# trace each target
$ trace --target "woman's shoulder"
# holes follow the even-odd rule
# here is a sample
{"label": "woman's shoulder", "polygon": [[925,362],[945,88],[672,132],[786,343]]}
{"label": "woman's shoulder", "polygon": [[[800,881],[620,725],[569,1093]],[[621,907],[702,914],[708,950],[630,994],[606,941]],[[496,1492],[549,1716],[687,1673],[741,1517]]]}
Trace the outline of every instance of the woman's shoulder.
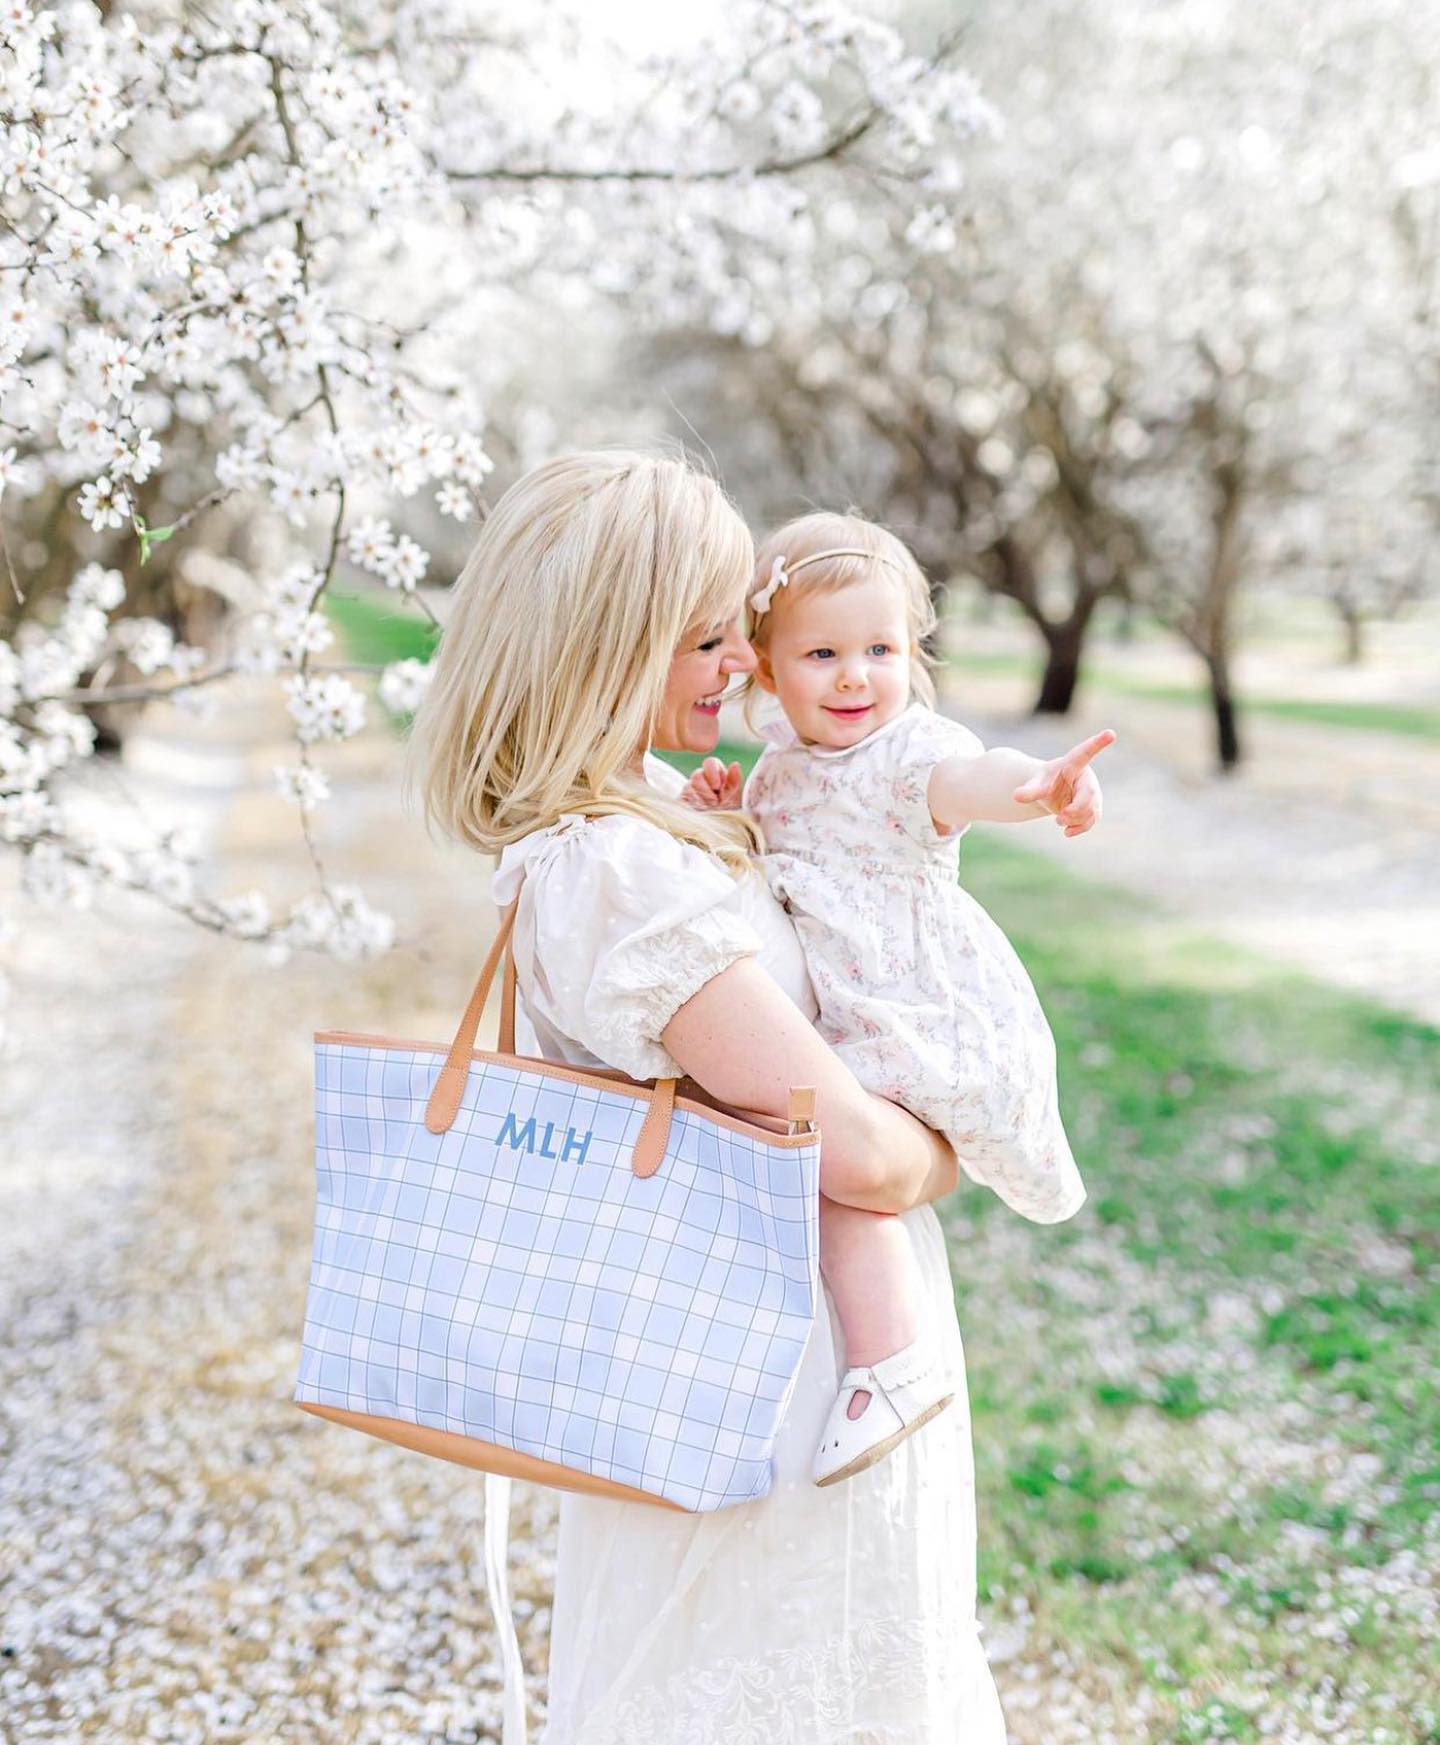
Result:
{"label": "woman's shoulder", "polygon": [[491,899],[502,909],[516,898],[523,880],[533,890],[543,890],[547,904],[596,902],[641,911],[648,907],[669,906],[680,891],[714,902],[729,895],[735,884],[722,864],[708,852],[673,835],[660,825],[633,814],[613,813],[596,816],[569,814],[505,847],[492,878]]}
{"label": "woman's shoulder", "polygon": [[643,769],[647,783],[658,792],[669,799],[677,799],[685,787],[687,778],[679,769],[648,749],[643,756]]}
{"label": "woman's shoulder", "polygon": [[678,1069],[658,1041],[670,1016],[704,984],[743,956],[760,955],[766,942],[743,910],[738,884],[713,855],[668,833],[661,825],[630,814],[567,815],[507,848],[492,882],[492,896],[502,908],[518,898],[515,961],[526,1010],[548,1033],[637,1078],[677,1075]]}

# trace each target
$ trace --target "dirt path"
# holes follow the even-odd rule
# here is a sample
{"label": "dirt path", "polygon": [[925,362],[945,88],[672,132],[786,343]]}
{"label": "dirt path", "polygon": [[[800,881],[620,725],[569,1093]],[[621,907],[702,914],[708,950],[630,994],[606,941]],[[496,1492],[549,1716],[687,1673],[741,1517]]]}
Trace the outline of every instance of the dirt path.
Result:
{"label": "dirt path", "polygon": [[1208,719],[1197,708],[1110,697],[1084,705],[1071,721],[1038,723],[1001,712],[1011,694],[1004,685],[969,679],[945,704],[991,744],[1008,743],[1048,756],[1102,726],[1115,726],[1121,742],[1101,760],[1108,806],[1103,826],[1088,837],[1067,841],[1050,825],[1025,826],[1014,840],[1046,853],[1078,874],[1122,887],[1198,922],[1204,929],[1435,1022],[1440,1022],[1440,746],[1396,735],[1329,728],[1256,717],[1246,722],[1252,757],[1240,775],[1224,779],[1211,773]]}
{"label": "dirt path", "polygon": [[[325,1023],[439,1036],[454,1025],[492,923],[477,860],[444,855],[398,818],[393,747],[379,738],[348,750],[321,838],[336,878],[355,877],[373,901],[426,922],[425,957],[401,950],[368,968],[300,958],[281,969],[124,898],[89,916],[18,909],[9,1051],[0,1066],[0,1107],[8,1132],[0,1191],[0,1740],[302,1741],[307,1745],[496,1739],[499,1673],[482,1582],[480,1479],[315,1421],[291,1404],[309,1249],[313,1185],[310,1034]],[[303,891],[309,882],[293,811],[267,791],[281,749],[257,714],[242,770],[196,761],[191,777],[195,813],[213,813],[219,890]],[[553,1517],[550,1492],[517,1499],[513,1572],[529,1673],[542,1692]]]}

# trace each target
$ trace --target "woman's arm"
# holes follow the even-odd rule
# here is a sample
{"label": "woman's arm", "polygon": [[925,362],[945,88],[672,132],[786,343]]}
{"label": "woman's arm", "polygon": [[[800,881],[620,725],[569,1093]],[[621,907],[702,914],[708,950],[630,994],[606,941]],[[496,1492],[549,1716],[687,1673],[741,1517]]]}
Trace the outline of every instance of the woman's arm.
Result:
{"label": "woman's arm", "polygon": [[659,1038],[666,1050],[690,1077],[721,1102],[784,1118],[791,1086],[813,1086],[817,1089],[827,1196],[842,1203],[877,1212],[898,1213],[945,1196],[957,1186],[958,1166],[950,1144],[897,1105],[866,1092],[781,988],[752,958],[735,962],[702,986],[672,1017]]}

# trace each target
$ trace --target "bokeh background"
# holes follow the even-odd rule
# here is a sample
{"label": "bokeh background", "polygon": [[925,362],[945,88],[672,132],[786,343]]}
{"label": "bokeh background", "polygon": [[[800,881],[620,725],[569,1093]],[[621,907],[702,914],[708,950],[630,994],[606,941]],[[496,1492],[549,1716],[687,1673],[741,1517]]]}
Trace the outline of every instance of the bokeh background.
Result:
{"label": "bokeh background", "polygon": [[[478,7],[131,9],[148,32],[180,32],[174,67],[142,69],[147,105],[85,169],[85,199],[248,173],[257,250],[285,244],[270,336],[221,360],[219,325],[136,393],[165,465],[110,469],[118,522],[75,509],[96,460],[57,434],[73,358],[57,337],[16,353],[0,638],[34,664],[87,563],[123,577],[114,643],[71,675],[94,744],[52,777],[70,823],[155,876],[106,879],[102,859],[5,813],[0,1202],[0,1739],[474,1741],[498,1738],[498,1663],[484,1602],[476,1479],[311,1422],[290,1406],[310,1238],[310,1031],[331,1025],[436,1039],[451,1034],[494,924],[483,860],[428,837],[398,803],[399,743],[484,507],[535,460],[591,441],[681,441],[717,471],[757,532],[809,507],[858,507],[912,543],[936,591],[941,705],[987,739],[1050,755],[1106,725],[1104,825],[1075,843],[1043,824],[973,830],[961,874],[1015,940],[1057,1031],[1066,1117],[1091,1197],[1072,1224],[1037,1229],[968,1185],[942,1207],[969,1358],[979,1484],[981,1619],[1016,1742],[1439,1742],[1440,898],[1440,31],[1430,10],[1381,0],[1039,0],[870,7],[921,70],[872,42],[904,150],[870,160],[821,57],[770,77],[765,53],[818,56],[832,8],[758,5],[753,14],[600,0],[582,10]],[[307,61],[328,15],[350,60],[425,92],[430,164],[505,163],[408,212],[403,177],[362,179],[390,148],[396,89],[358,119]],[[368,689],[368,719],[299,745],[329,799],[297,806],[296,715],[261,649],[298,558],[326,581],[290,646]],[[555,1499],[527,1491],[517,1510],[514,1576],[535,1717],[543,1707]],[[300,905],[317,889],[359,890],[394,921],[347,950],[318,928],[268,937],[250,893]],[[712,145],[682,100],[713,76],[719,117],[768,169],[710,194],[685,153]],[[23,161],[46,117],[7,115],[7,246],[59,222]],[[364,403],[337,520],[311,372],[332,395],[390,397],[394,427]],[[72,7],[45,52],[114,58],[125,9]],[[445,402],[484,439],[484,462],[429,469],[421,422]],[[123,330],[130,281],[102,248],[73,319]],[[175,646],[229,669],[214,686],[135,700]],[[35,722],[15,703],[0,793],[15,794]],[[908,93],[931,66],[957,81],[933,112]],[[222,78],[258,59],[254,116]],[[723,750],[749,763],[756,748],[731,710]]]}

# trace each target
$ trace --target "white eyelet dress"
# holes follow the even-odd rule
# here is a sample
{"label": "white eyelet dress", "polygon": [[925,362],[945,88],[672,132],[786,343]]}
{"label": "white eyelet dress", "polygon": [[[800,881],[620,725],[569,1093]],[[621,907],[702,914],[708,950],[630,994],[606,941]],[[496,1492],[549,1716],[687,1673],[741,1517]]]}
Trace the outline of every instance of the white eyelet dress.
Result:
{"label": "white eyelet dress", "polygon": [[1004,933],[958,881],[960,831],[938,832],[928,805],[929,774],[944,758],[983,752],[982,742],[965,727],[918,702],[859,742],[839,749],[805,745],[783,719],[764,729],[768,742],[747,783],[744,803],[764,831],[766,881],[795,923],[819,1005],[819,1030],[866,1088],[901,1104],[949,1139],[970,1178],[991,1188],[1011,1209],[1040,1224],[1067,1220],[1082,1206],[1086,1193],[1059,1114],[1055,1042],[1030,978]]}
{"label": "white eyelet dress", "polygon": [[[772,1494],[753,1503],[696,1516],[568,1493],[561,1497],[545,1745],[1005,1745],[1005,1726],[978,1634],[975,1610],[975,1500],[964,1361],[946,1249],[937,1215],[928,1205],[905,1214],[933,1327],[958,1379],[955,1403],[868,1472],[819,1490],[808,1478],[813,1451],[845,1366],[833,1306],[817,1318],[777,1446]],[[754,955],[812,1019],[816,1007],[792,925],[758,876],[736,883],[712,858],[638,819],[570,817],[506,849],[491,888],[502,907],[521,891],[515,934],[520,1005],[518,1047],[563,1062],[606,1065],[640,1078],[679,1072],[657,1040],[676,1008],[740,956]],[[647,759],[651,782],[672,792],[680,783],[668,766]]]}

